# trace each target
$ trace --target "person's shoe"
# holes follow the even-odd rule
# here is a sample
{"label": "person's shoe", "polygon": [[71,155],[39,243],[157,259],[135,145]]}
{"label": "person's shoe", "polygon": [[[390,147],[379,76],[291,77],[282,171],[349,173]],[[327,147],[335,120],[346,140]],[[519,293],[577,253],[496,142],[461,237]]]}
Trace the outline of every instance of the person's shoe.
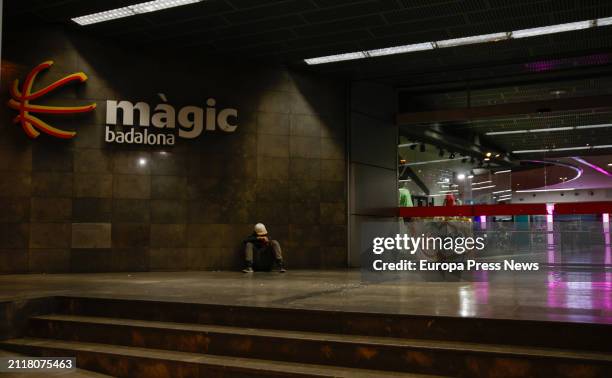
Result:
{"label": "person's shoe", "polygon": [[246,268],[242,270],[242,272],[247,273],[253,273],[254,271],[252,267],[246,267]]}
{"label": "person's shoe", "polygon": [[277,260],[277,264],[279,273],[285,273],[286,271],[286,269],[285,268],[282,260],[278,261]]}

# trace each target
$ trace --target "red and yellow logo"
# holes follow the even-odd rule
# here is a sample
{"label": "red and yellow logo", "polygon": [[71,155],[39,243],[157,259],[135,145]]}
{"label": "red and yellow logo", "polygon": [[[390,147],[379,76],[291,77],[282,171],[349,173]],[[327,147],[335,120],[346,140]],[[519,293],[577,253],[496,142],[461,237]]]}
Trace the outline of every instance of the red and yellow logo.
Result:
{"label": "red and yellow logo", "polygon": [[32,92],[32,88],[38,74],[53,65],[53,61],[46,61],[34,68],[27,76],[21,89],[19,87],[19,79],[15,80],[11,88],[10,93],[12,98],[8,103],[9,107],[18,111],[19,113],[14,119],[14,123],[20,123],[26,134],[31,138],[36,138],[41,134],[38,130],[55,137],[65,139],[72,139],[76,134],[76,132],[70,131],[66,131],[55,128],[33,115],[31,113],[56,114],[65,114],[84,113],[92,111],[97,107],[95,103],[83,106],[67,107],[45,106],[31,104],[30,101],[37,99],[71,82],[85,82],[88,78],[83,72],[75,73],[67,76],[39,90]]}

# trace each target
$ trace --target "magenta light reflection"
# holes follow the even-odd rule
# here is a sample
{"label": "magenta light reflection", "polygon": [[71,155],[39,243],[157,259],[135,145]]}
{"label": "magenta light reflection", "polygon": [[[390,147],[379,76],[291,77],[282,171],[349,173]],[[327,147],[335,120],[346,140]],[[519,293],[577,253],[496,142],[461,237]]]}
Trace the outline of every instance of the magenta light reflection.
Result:
{"label": "magenta light reflection", "polygon": [[480,226],[481,230],[486,230],[486,226],[487,218],[485,215],[482,215],[478,218],[480,218]]}
{"label": "magenta light reflection", "polygon": [[579,157],[573,157],[571,158],[593,169],[600,173],[605,175],[609,177],[612,177],[612,173],[609,172],[603,168],[587,161]]}
{"label": "magenta light reflection", "polygon": [[537,72],[544,72],[564,68],[579,66],[586,66],[606,64],[611,61],[611,54],[595,54],[574,58],[555,59],[540,61],[525,63],[524,66],[528,71]]}
{"label": "magenta light reflection", "polygon": [[547,259],[549,264],[554,264],[555,260],[554,232],[553,216],[555,204],[553,203],[547,203],[546,206],[547,216],[546,214],[547,228]]}
{"label": "magenta light reflection", "polygon": [[547,216],[546,214],[547,229],[548,233],[553,231],[553,217],[555,204],[553,203],[548,203],[547,205],[546,203]]}

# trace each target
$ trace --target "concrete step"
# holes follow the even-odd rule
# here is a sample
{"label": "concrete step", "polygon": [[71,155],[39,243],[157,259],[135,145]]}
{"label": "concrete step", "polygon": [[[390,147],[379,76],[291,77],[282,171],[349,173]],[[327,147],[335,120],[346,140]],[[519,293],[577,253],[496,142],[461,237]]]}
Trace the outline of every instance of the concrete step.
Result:
{"label": "concrete step", "polygon": [[62,341],[28,338],[0,341],[0,347],[29,355],[42,356],[76,356],[77,363],[80,368],[120,377],[141,378],[194,377],[264,377],[268,376],[281,377],[382,377],[433,378],[433,376],[335,367],[317,365],[210,355],[172,351],[91,343]]}
{"label": "concrete step", "polygon": [[485,344],[450,341],[396,338],[268,329],[259,329],[224,326],[151,321],[68,315],[46,315],[31,318],[29,333],[30,337],[90,342],[186,352],[262,359],[382,370],[458,376],[508,376],[508,369],[519,372],[518,376],[548,377],[552,374],[558,377],[582,376],[586,370],[592,376],[612,377],[612,355],[607,353],[509,345]]}
{"label": "concrete step", "polygon": [[612,352],[612,325],[606,324],[572,323],[567,322],[471,318],[419,315],[405,315],[281,308],[234,306],[196,303],[166,302],[131,299],[120,299],[73,297],[58,297],[56,312],[69,315],[78,315],[169,322],[228,326],[245,328],[268,329],[401,338],[468,342],[482,344],[510,345],[605,352]]}

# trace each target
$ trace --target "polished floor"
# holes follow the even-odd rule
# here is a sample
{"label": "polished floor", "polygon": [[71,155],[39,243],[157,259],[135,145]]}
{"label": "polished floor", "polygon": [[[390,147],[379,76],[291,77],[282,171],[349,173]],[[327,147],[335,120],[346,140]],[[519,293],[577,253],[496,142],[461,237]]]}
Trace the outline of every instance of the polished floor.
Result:
{"label": "polished floor", "polygon": [[485,282],[427,282],[403,278],[380,280],[365,279],[360,271],[347,270],[343,271],[291,271],[285,274],[261,272],[250,275],[237,272],[176,272],[28,275],[12,275],[0,276],[0,301],[57,295],[74,295],[125,298],[139,298],[172,301],[332,310],[384,313],[442,315],[451,316],[587,322],[612,324],[612,294],[611,273],[605,273],[605,280],[587,282],[588,273],[579,272],[580,281],[566,275],[555,276],[548,273],[501,277]]}

